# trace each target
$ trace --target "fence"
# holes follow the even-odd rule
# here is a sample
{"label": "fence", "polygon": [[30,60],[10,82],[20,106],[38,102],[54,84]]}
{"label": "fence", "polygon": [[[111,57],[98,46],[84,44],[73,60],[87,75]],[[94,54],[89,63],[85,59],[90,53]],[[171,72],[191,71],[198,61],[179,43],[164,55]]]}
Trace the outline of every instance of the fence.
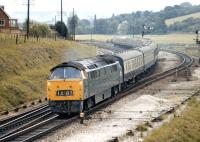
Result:
{"label": "fence", "polygon": [[57,35],[55,34],[49,35],[51,36],[42,37],[36,36],[38,37],[29,36],[29,38],[26,38],[28,37],[24,34],[14,34],[0,33],[0,45],[4,45],[17,44],[15,45],[20,44],[22,44],[28,42],[39,42],[44,39],[49,40],[55,40],[56,42],[57,38]]}

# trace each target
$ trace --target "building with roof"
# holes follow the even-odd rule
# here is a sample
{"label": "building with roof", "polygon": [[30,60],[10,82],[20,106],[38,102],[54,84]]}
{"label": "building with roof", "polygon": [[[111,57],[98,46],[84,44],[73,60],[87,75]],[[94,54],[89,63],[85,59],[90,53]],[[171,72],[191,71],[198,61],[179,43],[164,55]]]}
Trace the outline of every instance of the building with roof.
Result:
{"label": "building with roof", "polygon": [[20,31],[18,25],[17,19],[13,19],[8,15],[4,9],[4,6],[0,6],[0,32],[7,33],[20,33]]}

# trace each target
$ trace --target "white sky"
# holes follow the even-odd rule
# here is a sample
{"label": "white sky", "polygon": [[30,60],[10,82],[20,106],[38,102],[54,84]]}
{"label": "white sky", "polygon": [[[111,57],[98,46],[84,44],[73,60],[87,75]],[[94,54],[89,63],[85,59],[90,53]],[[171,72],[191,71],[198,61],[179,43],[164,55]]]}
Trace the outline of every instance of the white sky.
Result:
{"label": "white sky", "polygon": [[[96,14],[98,19],[99,18],[106,17],[110,17],[113,13],[116,15],[123,13],[130,13],[134,11],[134,12],[138,10],[143,11],[145,10],[158,11],[162,9],[166,6],[172,6],[187,1],[193,4],[198,5],[200,4],[200,0],[63,0],[63,11],[65,11],[64,21],[65,20],[66,21],[69,15],[73,8],[75,8],[75,10],[79,18],[85,18],[89,19],[93,18],[94,14]],[[31,0],[33,4],[30,8],[31,14],[31,19],[38,21],[44,22],[45,21],[53,22],[56,15],[58,20],[59,18],[60,4],[60,0]],[[0,0],[0,5],[4,5],[6,11],[12,18],[16,18],[20,21],[24,20],[26,17],[26,13],[27,9],[26,5],[22,5],[28,2],[26,1],[28,0]]]}

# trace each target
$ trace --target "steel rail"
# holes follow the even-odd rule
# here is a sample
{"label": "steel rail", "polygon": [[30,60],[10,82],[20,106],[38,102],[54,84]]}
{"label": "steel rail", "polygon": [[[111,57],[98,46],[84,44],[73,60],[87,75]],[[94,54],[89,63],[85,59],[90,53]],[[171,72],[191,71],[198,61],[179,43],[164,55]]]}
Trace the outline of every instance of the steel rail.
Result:
{"label": "steel rail", "polygon": [[2,119],[1,121],[0,119],[0,126],[3,124],[8,123],[13,120],[17,120],[19,118],[25,117],[25,116],[35,112],[35,111],[39,111],[41,109],[49,107],[48,106],[46,103],[42,105],[37,107],[30,110],[17,115]]}

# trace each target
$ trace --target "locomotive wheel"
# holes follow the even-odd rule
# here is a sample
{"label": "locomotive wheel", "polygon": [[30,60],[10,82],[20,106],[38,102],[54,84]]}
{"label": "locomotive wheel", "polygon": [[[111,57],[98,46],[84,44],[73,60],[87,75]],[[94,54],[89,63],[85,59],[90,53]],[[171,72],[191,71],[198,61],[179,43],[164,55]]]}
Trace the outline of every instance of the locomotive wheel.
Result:
{"label": "locomotive wheel", "polygon": [[90,98],[86,100],[84,104],[84,110],[86,110],[86,111],[90,109],[95,105],[94,100],[93,98]]}
{"label": "locomotive wheel", "polygon": [[118,86],[114,86],[116,87],[113,87],[111,92],[112,94],[112,96],[114,96],[118,94],[119,93],[119,89]]}
{"label": "locomotive wheel", "polygon": [[114,90],[114,95],[117,95],[119,91],[118,87],[115,87]]}

